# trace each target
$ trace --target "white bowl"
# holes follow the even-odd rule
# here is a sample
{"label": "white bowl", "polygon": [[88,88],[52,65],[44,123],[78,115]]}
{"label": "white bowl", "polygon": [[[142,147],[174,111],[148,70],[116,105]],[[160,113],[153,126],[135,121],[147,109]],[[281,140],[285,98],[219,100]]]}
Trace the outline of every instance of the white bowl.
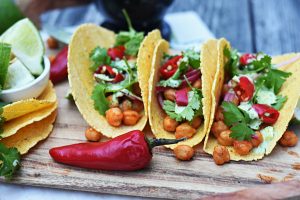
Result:
{"label": "white bowl", "polygon": [[49,80],[50,72],[50,62],[48,58],[49,57],[44,56],[44,69],[41,75],[39,76],[33,81],[28,84],[27,84],[22,87],[14,88],[12,89],[2,90],[1,95],[0,97],[2,101],[7,102],[13,102],[37,97],[43,92],[47,85]]}

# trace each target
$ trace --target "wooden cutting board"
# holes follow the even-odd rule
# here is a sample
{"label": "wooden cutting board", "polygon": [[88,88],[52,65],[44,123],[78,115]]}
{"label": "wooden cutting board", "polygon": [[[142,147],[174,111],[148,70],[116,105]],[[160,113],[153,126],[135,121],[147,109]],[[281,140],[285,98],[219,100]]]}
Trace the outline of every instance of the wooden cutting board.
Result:
{"label": "wooden cutting board", "polygon": [[293,148],[284,148],[277,146],[274,150],[271,155],[258,162],[235,162],[222,166],[215,165],[211,156],[203,152],[201,145],[197,147],[196,155],[192,161],[185,162],[181,162],[175,159],[171,151],[162,147],[156,148],[153,152],[154,156],[151,165],[146,169],[134,172],[113,172],[81,169],[60,164],[54,162],[49,155],[48,150],[53,147],[81,142],[85,141],[84,131],[88,126],[78,111],[74,103],[69,102],[64,97],[68,89],[67,81],[56,86],[56,91],[59,99],[58,114],[54,130],[48,139],[40,143],[22,158],[22,168],[11,181],[12,183],[37,186],[102,193],[107,193],[148,197],[154,197],[176,199],[197,199],[209,195],[232,192],[251,187],[258,186],[262,186],[267,182],[277,182],[289,180],[300,180],[300,145]]}

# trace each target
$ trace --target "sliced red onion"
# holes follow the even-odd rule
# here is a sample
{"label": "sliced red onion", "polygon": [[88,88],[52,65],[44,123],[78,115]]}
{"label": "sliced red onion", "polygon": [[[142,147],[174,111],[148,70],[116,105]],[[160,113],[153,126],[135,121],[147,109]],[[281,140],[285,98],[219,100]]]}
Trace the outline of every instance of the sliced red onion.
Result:
{"label": "sliced red onion", "polygon": [[256,134],[252,134],[251,137],[253,139],[259,139],[257,135]]}
{"label": "sliced red onion", "polygon": [[[198,71],[198,72],[194,74],[191,76],[187,77],[187,78],[190,84],[192,84],[199,79],[200,79],[200,71]],[[181,88],[189,86],[188,85],[187,80],[185,79],[184,79],[181,84],[180,86]]]}
{"label": "sliced red onion", "polygon": [[195,69],[188,71],[185,75],[187,78],[194,75],[195,74],[201,73],[200,72],[200,70],[198,69]]}
{"label": "sliced red onion", "polygon": [[180,90],[177,90],[175,94],[176,100],[176,104],[179,106],[187,106],[188,104],[188,92],[187,88],[184,88]]}
{"label": "sliced red onion", "polygon": [[163,108],[163,106],[164,102],[163,104],[164,100],[163,93],[161,92],[160,91],[157,95],[157,100],[161,108],[162,110]]}
{"label": "sliced red onion", "polygon": [[233,102],[233,101],[235,97],[236,96],[234,92],[227,92],[224,97],[224,101],[229,102]]}
{"label": "sliced red onion", "polygon": [[156,88],[156,93],[158,93],[166,91],[168,89],[170,89],[170,87],[156,86],[155,90]]}

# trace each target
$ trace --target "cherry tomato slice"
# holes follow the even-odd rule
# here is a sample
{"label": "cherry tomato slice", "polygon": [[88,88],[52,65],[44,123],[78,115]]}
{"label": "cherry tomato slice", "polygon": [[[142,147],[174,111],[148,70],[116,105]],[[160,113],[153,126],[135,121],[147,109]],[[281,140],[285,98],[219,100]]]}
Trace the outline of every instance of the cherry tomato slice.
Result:
{"label": "cherry tomato slice", "polygon": [[253,97],[254,91],[255,90],[254,85],[247,77],[243,76],[239,78],[239,82],[237,86],[234,89],[235,92],[239,99],[239,100],[244,102],[248,101]]}
{"label": "cherry tomato slice", "polygon": [[246,65],[250,63],[249,61],[252,59],[254,59],[257,57],[253,54],[246,53],[248,54],[243,54],[240,58],[240,64],[245,66]]}
{"label": "cherry tomato slice", "polygon": [[112,60],[116,60],[118,57],[118,59],[122,59],[125,53],[125,47],[123,46],[115,46],[117,47],[109,48],[107,51],[108,56],[110,56]]}
{"label": "cherry tomato slice", "polygon": [[263,122],[269,124],[274,124],[278,119],[280,114],[279,111],[278,111],[272,107],[265,104],[255,104],[251,107],[253,107],[255,111],[256,111]]}
{"label": "cherry tomato slice", "polygon": [[177,62],[182,58],[181,54],[180,56],[175,56],[170,59],[163,64],[160,70],[161,76],[165,79],[167,79],[174,75],[174,74],[178,68]]}

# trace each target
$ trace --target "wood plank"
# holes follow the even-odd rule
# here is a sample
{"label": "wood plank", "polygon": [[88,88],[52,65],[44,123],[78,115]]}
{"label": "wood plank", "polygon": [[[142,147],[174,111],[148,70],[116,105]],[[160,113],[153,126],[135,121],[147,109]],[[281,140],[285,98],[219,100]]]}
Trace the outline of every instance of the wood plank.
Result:
{"label": "wood plank", "polygon": [[254,17],[253,21],[256,47],[257,51],[262,51],[274,55],[286,53],[291,52],[300,52],[300,39],[299,35],[300,29],[299,23],[300,11],[299,13],[300,2],[297,0],[277,0],[279,1],[267,0],[262,1],[260,0],[252,0],[251,2],[252,4]]}
{"label": "wood plank", "polygon": [[179,0],[175,0],[169,11],[170,12],[187,11],[192,10],[199,14],[199,15],[217,37],[224,37],[230,41],[233,47],[237,48],[241,52],[253,52],[252,38],[251,34],[252,34],[250,19],[249,5],[248,0],[241,1],[239,0],[231,0],[229,3],[228,0],[217,0],[213,1],[201,0],[185,1]]}
{"label": "wood plank", "polygon": [[[48,154],[49,149],[53,147],[86,141],[83,133],[87,125],[79,113],[75,105],[64,98],[69,84],[65,82],[56,86],[56,90],[59,98],[59,110],[57,119],[54,130],[50,136],[46,141],[41,142],[22,159],[22,167],[10,183],[74,190],[127,195],[176,199],[197,199],[208,195],[232,192],[251,187],[264,185],[264,183],[258,175],[273,177],[271,181],[275,182],[286,180],[300,179],[300,170],[293,169],[293,164],[300,163],[300,144],[295,148],[286,148],[276,147],[272,154],[261,161],[257,162],[235,162],[222,166],[215,165],[212,158],[203,152],[201,144],[196,148],[196,155],[192,161],[188,162],[181,162],[175,159],[172,152],[162,147],[154,149],[153,154],[153,159],[151,165],[146,169],[134,172],[114,172],[82,169],[55,163]],[[149,135],[149,127],[147,131]]]}

